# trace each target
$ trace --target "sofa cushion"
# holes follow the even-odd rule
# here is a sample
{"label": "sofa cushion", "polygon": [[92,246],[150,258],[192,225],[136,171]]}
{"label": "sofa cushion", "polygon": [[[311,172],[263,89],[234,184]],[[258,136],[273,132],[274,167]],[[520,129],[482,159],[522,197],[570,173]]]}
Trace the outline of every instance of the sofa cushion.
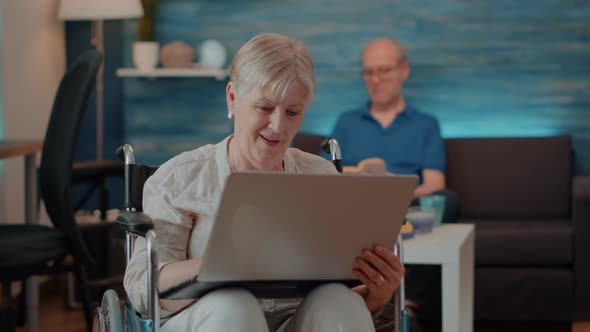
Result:
{"label": "sofa cushion", "polygon": [[[474,299],[474,320],[531,321],[560,321],[571,322],[573,318],[574,307],[573,302],[574,294],[573,290],[574,274],[571,269],[543,268],[479,268],[475,270]],[[504,331],[502,328],[497,331]]]}
{"label": "sofa cushion", "polygon": [[570,221],[564,220],[543,220],[539,221],[531,220],[461,220],[461,222],[476,224],[475,253],[477,266],[538,266],[573,265],[573,227]]}
{"label": "sofa cushion", "polygon": [[447,175],[447,186],[458,193],[461,200],[461,218],[568,218],[570,210],[572,173],[571,148],[571,140],[567,135],[558,137],[516,138],[471,138],[446,140],[448,170]]}

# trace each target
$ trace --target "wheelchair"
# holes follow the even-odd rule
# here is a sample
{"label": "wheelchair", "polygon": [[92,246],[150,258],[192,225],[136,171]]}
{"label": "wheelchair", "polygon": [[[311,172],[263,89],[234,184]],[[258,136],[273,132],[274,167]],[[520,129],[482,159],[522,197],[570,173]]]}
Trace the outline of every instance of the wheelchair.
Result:
{"label": "wheelchair", "polygon": [[[130,260],[134,249],[135,240],[138,236],[146,238],[147,253],[148,312],[144,316],[135,311],[127,297],[121,301],[115,291],[111,289],[107,290],[103,295],[101,303],[97,309],[93,331],[104,332],[158,332],[160,325],[160,313],[158,285],[158,245],[157,236],[150,217],[142,211],[142,195],[144,182],[157,171],[157,166],[136,165],[132,147],[126,143],[117,149],[117,157],[124,161],[125,187],[125,210],[117,217],[116,224],[125,231],[126,235],[125,251],[127,264]],[[394,322],[392,332],[409,332],[409,316],[404,304],[405,299],[404,288],[404,279],[402,278],[399,290],[396,295],[392,304],[393,310],[391,314]],[[340,148],[335,138],[329,138],[322,142],[322,150],[329,154],[334,165],[338,171],[342,173],[342,164]],[[395,245],[395,251],[403,263],[403,252],[401,235],[399,235]]]}

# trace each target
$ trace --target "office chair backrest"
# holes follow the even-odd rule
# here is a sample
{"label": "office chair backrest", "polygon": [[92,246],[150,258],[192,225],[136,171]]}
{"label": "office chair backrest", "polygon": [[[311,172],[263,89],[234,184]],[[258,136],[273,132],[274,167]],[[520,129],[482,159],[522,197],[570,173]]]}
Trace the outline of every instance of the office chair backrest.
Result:
{"label": "office chair backrest", "polygon": [[65,233],[69,242],[73,255],[81,264],[93,264],[94,262],[82,238],[74,217],[71,194],[72,168],[75,146],[78,141],[81,121],[87,109],[87,101],[101,63],[102,57],[96,50],[89,50],[84,53],[71,65],[62,78],[55,98],[45,138],[40,169],[40,190],[49,216],[55,227]]}

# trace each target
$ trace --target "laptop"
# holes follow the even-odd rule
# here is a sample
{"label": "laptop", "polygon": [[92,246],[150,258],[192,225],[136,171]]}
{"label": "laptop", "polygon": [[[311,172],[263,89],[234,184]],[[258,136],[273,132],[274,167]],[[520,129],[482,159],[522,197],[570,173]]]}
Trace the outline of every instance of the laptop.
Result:
{"label": "laptop", "polygon": [[352,275],[354,260],[360,255],[363,248],[371,248],[376,244],[383,244],[393,249],[418,179],[416,175],[290,174],[271,172],[244,172],[231,174],[227,179],[197,279],[189,281],[160,293],[161,298],[176,299],[197,298],[213,290],[228,287],[245,288],[258,297],[286,298],[301,297],[317,286],[326,283],[337,282],[352,286],[360,284]]}

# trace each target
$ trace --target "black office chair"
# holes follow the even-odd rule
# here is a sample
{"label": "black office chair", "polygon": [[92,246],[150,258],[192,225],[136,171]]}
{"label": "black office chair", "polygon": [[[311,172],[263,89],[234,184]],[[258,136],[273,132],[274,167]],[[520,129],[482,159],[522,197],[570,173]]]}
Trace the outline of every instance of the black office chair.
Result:
{"label": "black office chair", "polygon": [[90,199],[96,191],[98,194],[98,208],[100,212],[100,216],[101,220],[105,220],[107,216],[107,211],[109,207],[109,197],[110,191],[107,185],[108,178],[123,178],[124,172],[122,163],[117,160],[90,160],[75,162],[73,165],[72,181],[74,185],[79,184],[85,184],[88,186],[80,196],[74,207],[74,211],[81,209]]}
{"label": "black office chair", "polygon": [[[16,312],[10,307],[11,282],[37,275],[60,273],[66,271],[73,271],[81,282],[85,316],[88,330],[92,328],[92,313],[89,293],[86,280],[86,267],[95,264],[82,238],[74,217],[71,199],[71,190],[72,168],[75,146],[78,140],[81,122],[87,108],[87,101],[102,59],[101,55],[96,50],[89,50],[82,54],[72,65],[63,76],[55,98],[44,142],[39,181],[41,196],[44,200],[46,209],[54,227],[38,225],[0,225],[0,280],[3,285],[3,303],[0,309],[0,325],[3,331],[16,331]],[[74,259],[66,259],[70,255]]]}

